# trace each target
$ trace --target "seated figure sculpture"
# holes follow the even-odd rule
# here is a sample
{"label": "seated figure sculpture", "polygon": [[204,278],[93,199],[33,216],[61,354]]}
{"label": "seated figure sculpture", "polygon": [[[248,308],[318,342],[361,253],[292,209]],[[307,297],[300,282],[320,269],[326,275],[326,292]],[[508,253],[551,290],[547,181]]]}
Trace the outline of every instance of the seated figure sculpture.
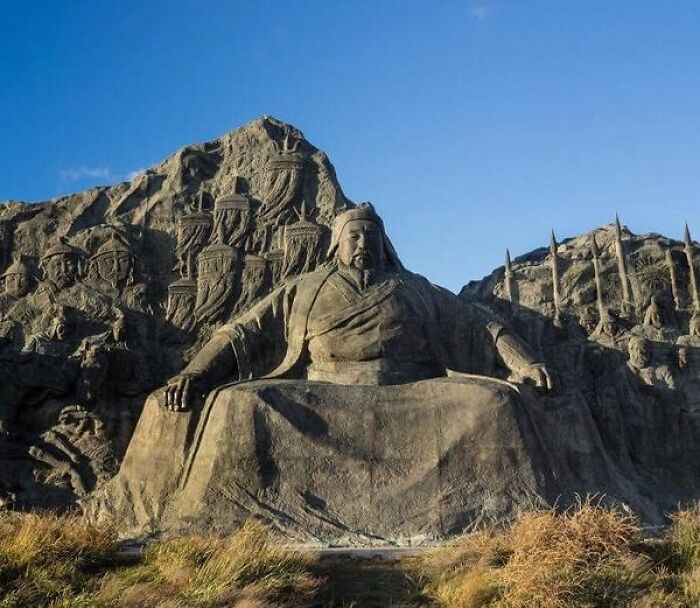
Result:
{"label": "seated figure sculpture", "polygon": [[[303,276],[280,287],[236,322],[221,328],[166,390],[165,406],[178,412],[189,407],[192,390],[207,391],[216,385],[233,379],[272,378],[305,375],[306,379],[341,384],[389,385],[445,376],[449,370],[464,371],[469,359],[466,321],[461,310],[463,306],[454,295],[429,283],[425,278],[405,271],[373,207],[367,202],[339,216],[335,222],[329,256],[334,260],[331,265]],[[500,356],[509,369],[540,387],[551,388],[551,378],[545,366],[535,361],[526,347],[499,323],[491,321],[485,325]],[[305,363],[305,372],[297,368]],[[282,353],[281,361],[273,361]]]}
{"label": "seated figure sculpture", "polygon": [[197,527],[228,531],[252,515],[268,520],[291,535],[308,538],[397,538],[451,535],[480,520],[505,518],[544,494],[546,465],[519,386],[483,375],[488,360],[496,358],[518,379],[545,389],[552,387],[550,373],[506,327],[464,304],[456,296],[405,270],[384,230],[382,221],[371,205],[366,202],[337,216],[333,228],[327,265],[285,283],[231,323],[220,328],[180,374],[147,402],[118,474],[95,499],[96,511],[117,516],[130,534]]}

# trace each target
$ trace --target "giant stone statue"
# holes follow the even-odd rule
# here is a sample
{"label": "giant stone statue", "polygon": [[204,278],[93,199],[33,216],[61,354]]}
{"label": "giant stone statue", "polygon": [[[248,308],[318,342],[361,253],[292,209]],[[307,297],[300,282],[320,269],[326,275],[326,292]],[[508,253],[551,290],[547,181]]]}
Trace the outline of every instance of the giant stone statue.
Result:
{"label": "giant stone statue", "polygon": [[[327,265],[283,284],[232,323],[222,326],[180,374],[148,402],[117,478],[107,486],[103,505],[142,531],[151,527],[179,529],[189,524],[228,529],[252,515],[265,516],[282,507],[287,512],[289,533],[304,535],[338,534],[349,529],[358,534],[440,534],[461,529],[471,518],[467,505],[478,495],[493,493],[504,502],[493,473],[509,461],[523,488],[537,484],[523,436],[530,432],[518,386],[481,375],[484,361],[498,358],[514,378],[548,390],[553,385],[548,371],[505,326],[464,305],[456,296],[404,269],[373,206],[366,203],[340,214],[334,223]],[[478,456],[470,446],[477,441],[493,446]],[[508,499],[520,503],[534,497],[531,491]]]}

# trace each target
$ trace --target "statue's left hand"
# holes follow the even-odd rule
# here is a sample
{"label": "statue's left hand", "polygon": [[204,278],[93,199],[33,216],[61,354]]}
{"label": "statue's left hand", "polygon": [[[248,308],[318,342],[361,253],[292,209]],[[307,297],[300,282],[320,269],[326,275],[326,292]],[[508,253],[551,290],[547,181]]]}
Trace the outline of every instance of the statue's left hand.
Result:
{"label": "statue's left hand", "polygon": [[530,380],[539,388],[551,390],[555,387],[550,373],[544,363],[536,363],[531,365],[521,372],[524,379]]}

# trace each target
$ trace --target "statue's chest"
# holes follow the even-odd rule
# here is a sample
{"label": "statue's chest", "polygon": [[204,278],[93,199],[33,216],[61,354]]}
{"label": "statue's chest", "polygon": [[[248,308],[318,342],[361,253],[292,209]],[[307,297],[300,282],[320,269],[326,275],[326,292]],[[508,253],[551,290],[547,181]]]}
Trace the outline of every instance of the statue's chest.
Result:
{"label": "statue's chest", "polygon": [[[426,318],[400,284],[385,297],[373,304],[360,296],[354,303],[347,303],[328,291],[314,308],[309,320],[309,348],[313,358],[337,360],[363,360],[375,358],[420,358],[427,347]],[[333,310],[337,310],[337,316],[333,316]]]}

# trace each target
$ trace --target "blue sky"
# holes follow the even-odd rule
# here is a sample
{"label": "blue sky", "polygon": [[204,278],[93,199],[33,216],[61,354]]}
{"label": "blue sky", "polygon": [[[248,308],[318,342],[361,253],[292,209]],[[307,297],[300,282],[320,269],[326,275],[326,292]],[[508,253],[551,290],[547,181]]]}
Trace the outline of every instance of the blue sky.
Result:
{"label": "blue sky", "polygon": [[345,191],[353,200],[373,200],[383,215],[405,265],[454,290],[501,264],[506,245],[514,256],[546,244],[551,227],[560,238],[576,235],[613,219],[616,210],[634,232],[656,231],[679,237],[686,219],[700,238],[700,6],[697,0],[249,0],[205,1],[3,0],[0,24],[4,49],[0,55],[0,199],[39,200],[120,180],[133,171],[155,164],[184,144],[211,139],[266,113],[292,123],[332,158]]}

